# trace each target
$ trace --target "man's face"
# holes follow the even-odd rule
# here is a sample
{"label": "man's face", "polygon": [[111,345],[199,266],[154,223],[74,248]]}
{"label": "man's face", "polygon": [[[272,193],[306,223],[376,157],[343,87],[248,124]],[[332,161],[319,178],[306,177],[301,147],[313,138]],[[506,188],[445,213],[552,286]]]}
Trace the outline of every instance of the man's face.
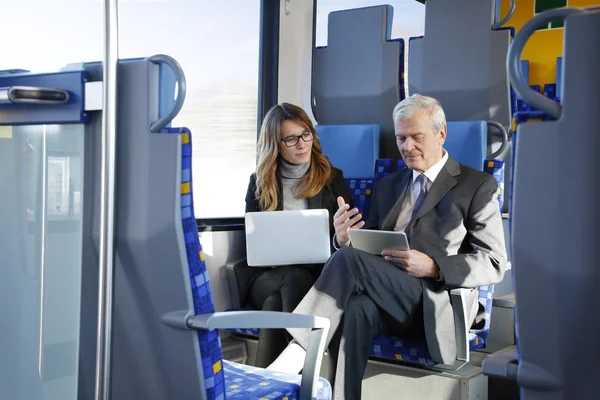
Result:
{"label": "man's face", "polygon": [[398,148],[403,159],[409,168],[422,173],[427,170],[441,159],[443,155],[443,144],[446,138],[446,126],[444,125],[440,131],[434,132],[431,126],[430,115],[430,110],[418,110],[411,118],[395,122],[395,133]]}

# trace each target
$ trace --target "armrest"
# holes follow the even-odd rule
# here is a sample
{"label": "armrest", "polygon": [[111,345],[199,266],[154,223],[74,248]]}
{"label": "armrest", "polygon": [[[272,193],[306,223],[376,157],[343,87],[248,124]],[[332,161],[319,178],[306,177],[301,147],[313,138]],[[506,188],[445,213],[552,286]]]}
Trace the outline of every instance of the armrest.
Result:
{"label": "armrest", "polygon": [[468,313],[469,311],[467,302],[471,295],[476,289],[471,289],[460,288],[450,290],[450,296],[453,309],[456,335],[456,347],[457,351],[456,355],[456,359],[465,363],[469,361],[470,350],[469,343],[469,334]]}
{"label": "armrest", "polygon": [[241,266],[247,266],[247,259],[245,257],[226,263],[226,269],[229,271],[233,271],[236,267]]}
{"label": "armrest", "polygon": [[500,378],[502,379],[517,380],[518,372],[518,357],[515,350],[511,352],[491,354],[483,360],[482,367],[483,374],[489,376]]}
{"label": "armrest", "polygon": [[235,308],[241,308],[243,300],[241,297],[242,289],[235,273],[236,269],[242,267],[247,266],[246,258],[242,258],[231,262],[228,262],[225,266],[227,279],[230,290],[231,305]]}
{"label": "armrest", "polygon": [[319,374],[326,343],[330,322],[327,318],[281,312],[261,311],[235,311],[196,315],[188,311],[175,311],[161,316],[162,322],[177,329],[200,329],[207,330],[241,328],[305,328],[312,329],[306,351],[306,358],[303,366],[299,400],[315,399],[317,395]]}
{"label": "armrest", "polygon": [[245,305],[248,292],[252,283],[257,276],[263,272],[265,268],[258,268],[247,266],[247,258],[241,258],[227,263],[225,266],[228,284],[230,289],[230,295],[232,307],[237,308],[241,308]]}
{"label": "armrest", "polygon": [[296,328],[329,329],[330,321],[326,318],[298,314],[270,311],[229,311],[207,314],[195,315],[187,318],[187,324],[190,328],[212,330],[219,329],[245,328],[250,329],[269,329]]}

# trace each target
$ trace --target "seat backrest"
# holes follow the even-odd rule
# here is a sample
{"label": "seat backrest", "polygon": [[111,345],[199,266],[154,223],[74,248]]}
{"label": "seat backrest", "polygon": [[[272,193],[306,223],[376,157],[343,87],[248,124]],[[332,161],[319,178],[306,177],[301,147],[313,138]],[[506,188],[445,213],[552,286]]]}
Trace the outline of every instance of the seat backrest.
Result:
{"label": "seat backrest", "polygon": [[[191,131],[186,128],[169,128],[168,132],[181,134],[182,151],[181,194],[181,217],[189,271],[189,279],[195,314],[215,313],[215,307],[206,266],[204,255],[199,238],[197,224],[194,211],[192,171],[191,165],[192,161],[192,150]],[[197,334],[202,364],[202,368],[207,400],[224,399],[225,389],[224,375],[222,361],[222,352],[219,334],[217,330],[198,330]]]}
{"label": "seat backrest", "polygon": [[[516,112],[521,111],[525,111],[519,108],[523,102],[522,98],[517,94],[511,86],[511,116],[515,114]],[[521,60],[520,64],[521,66],[521,70],[526,81],[529,81],[529,60]]]}
{"label": "seat backrest", "polygon": [[504,201],[505,183],[504,185],[505,177],[505,162],[501,160],[491,159],[486,159],[484,165],[484,172],[485,172],[493,176],[496,180],[498,184],[498,200],[501,212],[503,209]]}
{"label": "seat backrest", "polygon": [[374,180],[378,180],[394,172],[395,170],[394,159],[377,159],[375,165]]}
{"label": "seat backrest", "polygon": [[491,322],[492,305],[493,301],[494,285],[487,285],[478,287],[478,292],[479,294],[478,299],[480,303],[484,306],[484,314],[485,322],[483,327],[479,329],[471,329],[471,332],[482,338],[485,342],[489,333]]}
{"label": "seat backrest", "polygon": [[453,121],[447,123],[447,138],[444,144],[444,148],[449,152],[449,154],[459,162],[478,170],[483,170],[484,162],[486,158],[487,148],[487,123],[484,121]]}
{"label": "seat backrest", "polygon": [[376,161],[379,155],[380,131],[379,125],[317,125],[315,129],[320,139],[324,155],[329,158],[333,166],[342,169],[355,206],[363,213],[363,219],[367,219],[370,205],[370,197],[374,182],[373,177]]}
{"label": "seat backrest", "polygon": [[375,180],[373,179],[346,179],[347,183],[349,187],[354,204],[354,205],[362,214],[362,220],[367,221],[370,207],[370,201]]}
{"label": "seat backrest", "polygon": [[[509,86],[505,59],[510,43],[511,34],[509,30],[491,30],[492,1],[432,1],[426,2],[425,34],[423,38],[415,40],[411,43],[408,74],[410,91],[433,97],[440,101],[449,120],[469,120],[480,119],[497,121],[504,126],[510,126],[510,111]],[[412,77],[415,70],[412,66],[420,66],[413,82]]]}
{"label": "seat backrest", "polygon": [[556,96],[559,101],[561,100],[562,96],[562,91],[563,69],[563,59],[562,57],[558,57],[556,61]]}
{"label": "seat backrest", "polygon": [[373,174],[375,161],[379,156],[379,146],[380,130],[378,125],[317,125],[315,129],[320,139],[324,155],[328,157],[334,167],[341,169],[347,179],[369,179],[373,178]]}
{"label": "seat backrest", "polygon": [[[527,123],[519,125],[516,137],[511,212],[511,259],[518,308],[517,329],[520,373],[527,369],[529,384],[522,384],[523,398],[591,398],[596,397],[598,374],[597,358],[600,353],[600,343],[595,339],[587,340],[591,332],[600,332],[600,320],[590,316],[590,310],[600,309],[600,297],[596,294],[600,283],[600,270],[597,266],[598,228],[600,221],[597,196],[600,191],[600,182],[596,176],[600,98],[595,88],[600,88],[600,15],[600,10],[569,14],[565,21],[561,88],[557,90],[562,106],[554,110],[560,116],[556,120],[539,123]],[[557,188],[566,195],[562,199],[556,198]],[[562,156],[567,162],[549,162]],[[542,104],[545,110],[552,109]]]}
{"label": "seat backrest", "polygon": [[[161,115],[165,115],[174,104],[175,82],[168,84],[161,78],[161,71],[169,68],[141,59],[119,63],[118,112],[119,116],[117,130],[128,134],[117,136],[117,166],[115,185],[115,251],[111,373],[111,399],[118,400],[133,398],[177,398],[216,399],[225,388],[219,368],[221,358],[216,332],[204,332],[201,345],[196,331],[174,328],[163,322],[163,316],[173,312],[203,312],[212,308],[202,307],[195,301],[199,293],[207,293],[207,286],[201,286],[205,266],[200,261],[200,247],[185,245],[198,237],[192,206],[190,168],[191,149],[182,145],[188,138],[167,132],[151,133],[149,127]],[[83,377],[78,382],[80,392],[88,398],[93,396],[96,347],[96,312],[85,312],[97,308],[98,264],[99,201],[101,168],[100,157],[102,146],[100,135],[86,135],[83,215],[82,262],[86,272],[82,279],[82,296],[80,364]],[[189,261],[195,257],[197,261],[191,261],[200,271],[194,275],[199,289],[193,295],[190,289]],[[102,81],[102,64],[85,65],[93,81]],[[162,102],[160,93],[170,92],[170,102]],[[209,368],[209,359],[214,360]]]}
{"label": "seat backrest", "polygon": [[319,47],[314,50],[312,87],[315,103],[314,113],[319,124],[331,125],[350,124],[376,124],[381,127],[380,146],[384,157],[396,158],[398,154],[395,144],[392,110],[404,97],[403,71],[404,53],[404,43],[402,39],[390,40],[394,8],[388,5],[383,5],[332,12],[328,17],[328,44],[324,47]]}
{"label": "seat backrest", "polygon": [[409,42],[408,49],[409,53],[407,70],[410,71],[407,76],[408,84],[408,92],[407,96],[418,93],[422,85],[422,64],[423,54],[422,56],[423,48],[423,36],[418,36],[409,38]]}

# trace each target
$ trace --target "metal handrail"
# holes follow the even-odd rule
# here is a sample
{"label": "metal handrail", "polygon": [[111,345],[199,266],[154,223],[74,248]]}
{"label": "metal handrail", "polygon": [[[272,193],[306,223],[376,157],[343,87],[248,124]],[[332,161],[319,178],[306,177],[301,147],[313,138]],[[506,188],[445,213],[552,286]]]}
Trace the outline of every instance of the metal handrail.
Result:
{"label": "metal handrail", "polygon": [[104,17],[103,102],[101,154],[100,205],[99,275],[98,294],[98,309],[96,369],[95,380],[95,400],[109,400],[110,392],[111,349],[113,309],[114,241],[115,187],[116,163],[117,93],[118,51],[118,0],[104,0]]}
{"label": "metal handrail", "polygon": [[175,118],[182,108],[186,97],[187,89],[186,77],[182,68],[176,60],[170,56],[163,54],[158,54],[149,57],[145,60],[158,64],[163,63],[171,67],[171,68],[175,74],[177,85],[177,94],[175,99],[175,103],[169,112],[150,125],[150,130],[153,133],[159,133]]}
{"label": "metal handrail", "polygon": [[[493,24],[492,24],[491,28],[492,30],[496,30],[500,29],[503,25],[511,19],[516,9],[516,0],[510,0],[509,12],[508,13],[505,17],[498,21]],[[499,1],[501,0],[497,0],[495,1]]]}
{"label": "metal handrail", "polygon": [[490,126],[496,127],[499,130],[502,135],[502,143],[499,149],[494,152],[487,157],[491,158],[495,158],[504,152],[508,145],[509,138],[508,134],[508,130],[503,125],[496,121],[490,120],[491,121],[486,121],[489,127]]}
{"label": "metal handrail", "polygon": [[526,43],[533,33],[537,30],[547,26],[549,22],[560,19],[564,21],[568,16],[582,12],[576,8],[560,8],[545,11],[536,15],[523,26],[515,36],[509,49],[506,62],[510,83],[517,94],[529,105],[549,115],[553,118],[558,119],[562,113],[562,106],[557,102],[544,96],[530,88],[526,80],[520,67],[521,61],[521,56]]}

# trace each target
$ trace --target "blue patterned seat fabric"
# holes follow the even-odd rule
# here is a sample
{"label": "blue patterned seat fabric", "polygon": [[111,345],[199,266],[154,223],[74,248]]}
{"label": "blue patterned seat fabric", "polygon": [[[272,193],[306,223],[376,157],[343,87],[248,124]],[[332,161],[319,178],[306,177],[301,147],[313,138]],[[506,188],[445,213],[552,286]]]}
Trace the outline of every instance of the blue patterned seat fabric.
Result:
{"label": "blue patterned seat fabric", "polygon": [[[255,337],[259,337],[260,329],[249,329],[239,328],[235,328],[233,329],[228,329],[228,331],[236,333],[247,336]],[[250,309],[241,308],[237,307],[238,308],[231,308],[226,311],[246,311]]]}
{"label": "blue patterned seat fabric", "polygon": [[[425,342],[421,340],[407,340],[393,336],[383,336],[375,338],[371,348],[371,356],[389,360],[400,361],[424,365],[433,366],[437,363],[431,359]],[[469,346],[471,351],[485,347],[490,325],[494,285],[479,287],[479,302],[483,304],[485,309],[485,325],[482,329],[476,330],[472,329],[469,334]]]}
{"label": "blue patterned seat fabric", "polygon": [[[293,400],[298,398],[301,376],[276,374],[271,371],[248,367],[223,360],[220,338],[217,330],[210,331],[198,330],[198,337],[200,348],[207,400],[222,400],[231,399],[260,400],[265,399],[276,400],[280,399]],[[214,302],[204,259],[204,255],[199,239],[193,205],[191,131],[186,128],[166,128],[165,133],[181,134],[182,148],[181,201],[181,214],[189,271],[195,315],[215,312]],[[319,382],[319,394],[318,399],[327,400],[331,398],[331,387],[328,381],[321,378]]]}
{"label": "blue patterned seat fabric", "polygon": [[375,167],[374,180],[376,181],[380,179],[393,173],[393,159],[377,159],[375,163]]}
{"label": "blue patterned seat fabric", "polygon": [[[300,387],[301,376],[281,373],[276,371],[266,370],[246,365],[224,361],[224,366],[226,382],[226,397],[228,400],[265,399],[274,399],[293,400],[297,399]],[[317,399],[330,399],[332,395],[332,390],[330,385],[327,380],[321,378],[318,383]]]}
{"label": "blue patterned seat fabric", "polygon": [[377,159],[375,163],[375,167],[374,180],[376,181],[395,172],[400,170],[406,166],[405,162],[401,158],[395,161],[392,159]]}
{"label": "blue patterned seat fabric", "polygon": [[374,181],[373,179],[347,179],[347,181],[355,207],[357,207],[363,215],[363,220],[367,220],[370,204],[370,197],[372,192]]}
{"label": "blue patterned seat fabric", "polygon": [[485,159],[484,172],[485,172],[493,176],[496,180],[498,184],[498,200],[500,209],[501,211],[504,203],[504,191],[505,169],[505,165],[504,161],[500,160],[490,159]]}

